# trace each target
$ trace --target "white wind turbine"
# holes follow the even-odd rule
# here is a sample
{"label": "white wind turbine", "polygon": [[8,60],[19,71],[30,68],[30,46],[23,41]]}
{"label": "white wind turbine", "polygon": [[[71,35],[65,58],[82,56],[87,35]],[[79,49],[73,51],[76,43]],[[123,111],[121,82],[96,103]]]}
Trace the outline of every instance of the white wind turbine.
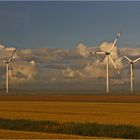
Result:
{"label": "white wind turbine", "polygon": [[132,60],[125,55],[122,56],[127,59],[130,65],[130,73],[131,87],[131,92],[133,92],[133,88],[134,80],[134,63],[138,61],[139,59],[140,61],[140,57],[134,60]]}
{"label": "white wind turbine", "polygon": [[118,70],[116,65],[111,56],[111,53],[120,35],[120,33],[118,33],[117,36],[114,41],[110,49],[107,51],[96,52],[93,54],[98,54],[105,55],[106,63],[106,91],[108,94],[109,90],[109,60],[110,60],[116,70],[117,70],[118,74],[120,73],[119,70]]}
{"label": "white wind turbine", "polygon": [[12,53],[10,57],[7,59],[1,59],[1,61],[3,61],[5,63],[6,67],[6,93],[8,93],[9,89],[9,67],[12,73],[12,77],[14,78],[14,75],[12,65],[11,63],[13,55],[14,55],[17,49],[15,49]]}

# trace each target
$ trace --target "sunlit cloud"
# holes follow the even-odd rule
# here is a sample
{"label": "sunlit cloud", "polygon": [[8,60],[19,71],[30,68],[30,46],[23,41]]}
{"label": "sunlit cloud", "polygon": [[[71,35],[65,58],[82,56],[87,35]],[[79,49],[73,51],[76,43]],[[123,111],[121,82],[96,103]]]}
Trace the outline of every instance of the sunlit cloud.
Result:
{"label": "sunlit cloud", "polygon": [[[104,55],[96,55],[90,52],[97,50],[98,51],[106,51],[111,48],[112,43],[103,42],[97,47],[89,47],[81,43],[77,47],[73,49],[56,49],[52,48],[28,49],[17,49],[12,61],[13,70],[15,77],[15,81],[13,83],[11,70],[9,70],[9,76],[10,84],[12,84],[16,87],[25,88],[29,86],[33,88],[45,88],[45,85],[57,85],[67,83],[71,85],[75,83],[81,82],[86,83],[90,80],[96,84],[98,80],[106,78],[106,60]],[[116,65],[121,72],[119,76],[110,62],[110,67],[109,71],[111,84],[116,85],[121,85],[129,82],[129,76],[130,72],[129,65],[122,56],[122,53],[124,53],[134,58],[138,57],[140,53],[140,49],[120,48],[118,49],[116,45],[113,50],[111,55]],[[7,47],[3,45],[0,45],[0,53],[1,59],[7,59],[11,54],[16,47]],[[1,83],[1,87],[3,87],[5,83],[5,65],[2,61],[0,64],[0,70],[1,78],[0,76]],[[137,62],[135,67],[138,71],[140,67],[140,62]]]}

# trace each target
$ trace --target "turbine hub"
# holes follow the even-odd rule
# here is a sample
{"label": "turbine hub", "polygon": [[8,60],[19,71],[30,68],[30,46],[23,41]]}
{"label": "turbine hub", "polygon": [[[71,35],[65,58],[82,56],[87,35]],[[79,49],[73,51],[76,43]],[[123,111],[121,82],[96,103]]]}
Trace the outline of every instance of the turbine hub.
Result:
{"label": "turbine hub", "polygon": [[110,55],[110,52],[105,52],[105,55]]}
{"label": "turbine hub", "polygon": [[9,64],[10,62],[9,61],[5,61],[5,64]]}

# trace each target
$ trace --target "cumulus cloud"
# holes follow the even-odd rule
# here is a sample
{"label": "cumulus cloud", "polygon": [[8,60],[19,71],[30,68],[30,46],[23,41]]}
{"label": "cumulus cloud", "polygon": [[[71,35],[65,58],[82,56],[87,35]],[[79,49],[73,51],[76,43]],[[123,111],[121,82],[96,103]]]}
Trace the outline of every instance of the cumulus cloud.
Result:
{"label": "cumulus cloud", "polygon": [[139,57],[140,55],[140,48],[120,48],[121,52],[126,55],[130,56],[132,59],[136,57]]}
{"label": "cumulus cloud", "polygon": [[[75,48],[70,50],[70,49],[41,48],[37,49],[18,49],[13,58],[12,62],[15,79],[14,85],[17,87],[25,87],[29,85],[33,85],[32,88],[34,88],[34,85],[39,88],[46,85],[52,84],[69,83],[81,82],[86,83],[90,80],[94,82],[102,78],[106,78],[106,60],[104,55],[96,55],[90,52],[96,51],[106,51],[110,49],[113,43],[104,42],[96,48],[94,47],[89,47],[81,43]],[[111,83],[115,85],[124,84],[129,82],[129,66],[127,62],[122,57],[121,52],[125,53],[125,55],[129,55],[133,58],[140,56],[140,49],[123,48],[119,49],[115,46],[112,51],[111,55],[116,65],[121,72],[119,76],[110,61],[110,79]],[[0,59],[7,59],[11,54],[16,47],[7,47],[3,45],[0,45]],[[2,61],[0,64],[0,72],[1,76],[0,78],[2,87],[5,83],[5,65]],[[10,83],[12,83],[12,74],[9,70],[9,75]],[[134,68],[139,69],[140,63],[139,61]]]}
{"label": "cumulus cloud", "polygon": [[63,71],[64,77],[65,77],[68,78],[66,77],[70,78],[75,77],[75,73],[71,68],[67,67],[66,70]]}
{"label": "cumulus cloud", "polygon": [[[76,75],[77,77],[77,75],[81,78],[89,79],[90,78],[99,78],[106,77],[106,62],[105,55],[99,55],[98,58],[92,60],[94,61],[91,62],[86,64],[82,69],[78,70],[70,70],[73,71],[73,76]],[[111,54],[111,56],[115,63],[118,68],[118,69],[122,69],[123,68],[123,64],[121,60],[121,56],[120,58],[119,53],[117,47],[115,46],[112,51]],[[94,49],[89,48],[86,46],[82,44],[79,44],[77,47],[77,49],[78,53],[84,57],[86,57],[90,55],[89,51],[94,50]],[[112,43],[103,42],[99,47],[98,51],[105,51],[105,52],[109,50],[111,48],[112,44]],[[111,62],[110,63],[110,76],[113,76],[114,75],[114,71],[111,69],[114,69]],[[96,57],[93,52],[92,54],[91,52],[92,56],[92,57]]]}
{"label": "cumulus cloud", "polygon": [[[22,84],[29,81],[33,81],[34,80],[36,75],[37,75],[37,70],[36,65],[33,64],[29,62],[19,61],[21,62],[17,61],[13,61],[15,62],[11,63],[13,68],[14,77],[15,81],[13,84]],[[3,69],[3,72],[0,74],[2,74],[4,79],[3,78],[3,82],[5,82],[5,65],[2,66],[1,64],[1,69]],[[12,72],[10,68],[9,69],[9,79],[11,83],[13,79],[12,75]]]}
{"label": "cumulus cloud", "polygon": [[81,56],[86,57],[90,56],[90,52],[87,46],[81,43],[77,46],[77,51]]}
{"label": "cumulus cloud", "polygon": [[[25,61],[22,59],[23,53],[24,52],[25,56],[29,54],[29,53],[28,49],[27,51],[22,51],[17,50],[17,51],[14,55],[11,62],[12,66],[12,69],[14,73],[15,78],[14,76],[15,81],[14,84],[19,84],[24,83],[28,81],[33,81],[35,76],[37,75],[37,70],[36,65],[34,61]],[[9,58],[15,49],[14,47],[6,47],[4,46],[2,50],[1,52],[0,50],[1,59],[6,60]],[[0,64],[1,73],[2,77],[2,84],[5,83],[5,75],[6,73],[5,68],[6,66],[4,62],[2,61]],[[11,68],[9,66],[9,82],[12,82],[13,80]]]}
{"label": "cumulus cloud", "polygon": [[[65,73],[65,77],[67,74],[68,78],[72,73],[72,77],[76,77],[80,79],[86,80],[89,79],[93,79],[106,78],[106,60],[104,55],[98,55],[98,56],[93,53],[90,53],[91,49],[93,51],[97,50],[98,51],[107,51],[111,49],[112,43],[104,42],[97,48],[90,48],[82,44],[79,44],[77,47],[77,51],[79,54],[80,55],[84,57],[82,58],[86,58],[88,57],[92,54],[92,56],[90,56],[95,58],[91,60],[93,61],[92,62],[88,61],[83,68],[79,69],[70,69],[69,67],[69,73]],[[131,56],[132,58],[132,60],[137,57],[140,56],[140,49],[136,49],[124,48],[119,50],[115,45],[111,53],[111,56],[116,65],[121,72],[121,73],[119,76],[110,61],[109,69],[109,73],[111,81],[111,84],[118,85],[129,83],[129,74],[130,74],[129,70],[129,66],[126,62],[122,56],[122,52],[125,52],[125,54]],[[139,68],[138,67],[140,64],[139,62],[135,68]]]}
{"label": "cumulus cloud", "polygon": [[34,61],[30,61],[32,62],[21,62],[23,63],[19,62],[15,64],[15,68],[14,71],[16,76],[17,74],[17,77],[19,80],[21,76],[23,78],[24,76],[25,80],[34,80],[36,75],[37,75],[37,67]]}
{"label": "cumulus cloud", "polygon": [[5,48],[5,46],[1,44],[0,45],[0,50]]}

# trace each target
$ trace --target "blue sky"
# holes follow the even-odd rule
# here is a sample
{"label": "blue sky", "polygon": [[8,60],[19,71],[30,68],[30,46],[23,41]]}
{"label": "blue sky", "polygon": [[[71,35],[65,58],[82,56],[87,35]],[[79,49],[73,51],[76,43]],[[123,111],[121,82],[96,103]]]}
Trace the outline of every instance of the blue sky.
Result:
{"label": "blue sky", "polygon": [[94,1],[76,1],[78,2],[70,1],[41,1],[32,2],[26,1],[18,1],[4,2],[0,1],[0,43],[8,46],[12,46],[20,48],[40,48],[44,47],[63,48],[71,48],[75,47],[79,43],[84,43],[88,46],[96,46],[100,44],[104,41],[113,41],[116,32],[121,31],[122,35],[118,43],[118,47],[135,47],[140,45],[140,1],[130,2],[126,1],[122,2],[121,1],[111,2],[104,1],[100,2]]}

